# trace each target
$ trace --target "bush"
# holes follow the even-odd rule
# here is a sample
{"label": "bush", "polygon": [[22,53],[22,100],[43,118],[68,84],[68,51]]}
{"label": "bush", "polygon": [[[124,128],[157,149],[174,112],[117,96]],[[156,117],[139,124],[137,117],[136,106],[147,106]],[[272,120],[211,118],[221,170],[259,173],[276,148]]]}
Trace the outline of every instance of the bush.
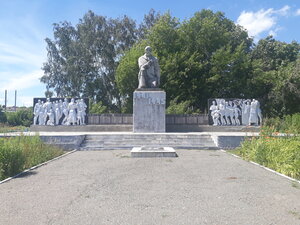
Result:
{"label": "bush", "polygon": [[107,107],[103,105],[101,101],[97,102],[99,103],[92,103],[90,104],[90,108],[89,113],[94,114],[99,114],[106,113],[107,111]]}
{"label": "bush", "polygon": [[7,118],[5,113],[4,113],[2,108],[0,105],[0,123],[6,123],[7,122]]}
{"label": "bush", "polygon": [[62,150],[54,146],[48,145],[42,142],[39,136],[19,136],[15,137],[0,138],[0,180],[4,179],[8,177],[13,176],[22,171],[33,166],[49,160],[62,154],[64,154]]}
{"label": "bush", "polygon": [[170,104],[166,110],[166,113],[169,114],[189,114],[198,113],[201,111],[197,110],[195,112],[191,106],[190,108],[190,103],[189,101],[185,101],[183,102],[177,103],[177,99],[170,101]]}
{"label": "bush", "polygon": [[22,110],[15,112],[8,112],[6,113],[7,119],[8,124],[12,126],[24,126],[29,127],[32,123],[33,119],[33,115],[32,110],[28,109],[22,109]]}
{"label": "bush", "polygon": [[300,132],[300,113],[298,113],[291,115],[287,115],[283,117],[283,119],[278,118],[280,117],[274,118],[266,118],[264,124],[264,126],[271,128],[276,132],[289,133],[299,134]]}
{"label": "bush", "polygon": [[0,180],[14,175],[17,174],[23,170],[25,161],[25,157],[23,153],[22,152],[21,146],[12,144],[10,144],[7,140],[3,139],[0,142]]}
{"label": "bush", "polygon": [[254,137],[246,139],[242,144],[242,146],[234,151],[236,154],[240,155],[243,159],[254,161],[260,164],[277,171],[297,179],[300,179],[300,136],[278,136],[270,135],[275,130],[264,128],[259,137]]}

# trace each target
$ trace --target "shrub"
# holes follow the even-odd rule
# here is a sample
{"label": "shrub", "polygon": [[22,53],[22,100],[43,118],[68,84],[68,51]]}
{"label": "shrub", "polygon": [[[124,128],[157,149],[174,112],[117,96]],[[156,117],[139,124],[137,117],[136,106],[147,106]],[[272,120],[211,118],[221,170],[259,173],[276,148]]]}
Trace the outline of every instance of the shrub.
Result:
{"label": "shrub", "polygon": [[278,118],[280,117],[274,118],[266,118],[264,124],[264,126],[269,127],[271,127],[275,130],[273,131],[285,133],[286,132],[290,133],[299,134],[300,132],[300,113],[298,113],[291,115],[287,115],[283,117],[283,119]]}
{"label": "shrub", "polygon": [[9,125],[14,126],[24,126],[29,127],[32,123],[33,119],[33,115],[32,110],[28,109],[23,109],[16,112],[8,112],[6,113],[7,117],[7,121]]}
{"label": "shrub", "polygon": [[300,179],[300,136],[273,136],[268,134],[274,133],[272,129],[265,129],[259,137],[254,137],[246,139],[242,144],[241,147],[235,150],[235,153],[239,155],[244,159],[254,161],[260,164],[297,179]]}
{"label": "shrub", "polygon": [[166,110],[166,113],[169,114],[189,114],[198,113],[201,111],[197,110],[195,112],[191,106],[190,108],[190,102],[188,101],[186,101],[178,103],[177,102],[176,98],[175,100],[170,100],[170,104]]}
{"label": "shrub", "polygon": [[1,179],[12,176],[22,171],[24,167],[25,162],[25,158],[20,145],[15,145],[4,139],[1,139],[0,142],[0,179]]}
{"label": "shrub", "polygon": [[100,101],[96,103],[92,103],[91,102],[90,107],[89,113],[94,114],[99,114],[106,113],[107,111],[107,107],[103,105],[104,104]]}
{"label": "shrub", "polygon": [[63,154],[63,151],[57,147],[49,145],[43,143],[39,136],[18,136],[16,137],[12,137],[0,138],[0,180],[8,177],[13,176],[25,169],[29,168],[33,166],[49,160],[62,154]]}
{"label": "shrub", "polygon": [[2,108],[0,105],[0,123],[6,123],[7,122],[7,118],[5,113],[4,113]]}

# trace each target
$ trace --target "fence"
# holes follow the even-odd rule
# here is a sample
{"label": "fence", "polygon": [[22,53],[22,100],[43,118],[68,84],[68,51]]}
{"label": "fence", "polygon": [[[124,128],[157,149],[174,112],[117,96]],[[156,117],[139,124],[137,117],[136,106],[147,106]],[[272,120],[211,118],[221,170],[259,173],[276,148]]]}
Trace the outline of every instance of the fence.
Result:
{"label": "fence", "polygon": [[[111,124],[133,124],[133,115],[131,114],[88,114],[88,124],[92,125]],[[169,125],[208,125],[208,115],[206,114],[202,114],[192,115],[188,114],[184,115],[175,115],[171,114],[173,115],[166,115],[166,124]]]}

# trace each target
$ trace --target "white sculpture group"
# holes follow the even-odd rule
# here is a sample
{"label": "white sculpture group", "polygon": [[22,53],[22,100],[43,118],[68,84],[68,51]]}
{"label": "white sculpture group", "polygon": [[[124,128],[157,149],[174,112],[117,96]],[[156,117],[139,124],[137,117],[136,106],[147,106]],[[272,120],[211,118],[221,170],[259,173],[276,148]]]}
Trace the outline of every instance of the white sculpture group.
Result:
{"label": "white sculpture group", "polygon": [[258,101],[254,99],[252,101],[249,99],[246,100],[242,99],[236,99],[227,101],[224,99],[214,99],[210,108],[210,114],[213,121],[213,126],[222,126],[229,125],[233,126],[244,125],[253,125],[257,126],[262,124],[262,117],[260,107],[260,105]]}
{"label": "white sculpture group", "polygon": [[52,126],[57,125],[85,125],[85,121],[87,105],[85,103],[83,99],[75,100],[73,97],[69,103],[65,97],[64,101],[58,100],[51,102],[48,97],[45,103],[39,99],[37,103],[35,104],[34,109],[34,122],[33,120],[34,125],[48,125]]}

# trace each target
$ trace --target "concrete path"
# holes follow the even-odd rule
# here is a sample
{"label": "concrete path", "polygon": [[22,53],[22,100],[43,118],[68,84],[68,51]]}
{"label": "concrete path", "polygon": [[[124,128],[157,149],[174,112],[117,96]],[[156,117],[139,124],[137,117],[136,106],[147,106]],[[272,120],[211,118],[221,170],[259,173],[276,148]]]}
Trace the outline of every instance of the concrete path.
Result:
{"label": "concrete path", "polygon": [[272,224],[285,225],[300,225],[300,185],[266,170],[220,151],[178,151],[179,158],[131,158],[128,151],[102,151],[76,152],[39,168],[22,177],[17,178],[0,185],[0,225],[41,225],[45,224],[82,225],[96,225],[100,224],[109,225],[151,225],[155,224],[182,225],[206,224],[211,225],[268,225]]}

